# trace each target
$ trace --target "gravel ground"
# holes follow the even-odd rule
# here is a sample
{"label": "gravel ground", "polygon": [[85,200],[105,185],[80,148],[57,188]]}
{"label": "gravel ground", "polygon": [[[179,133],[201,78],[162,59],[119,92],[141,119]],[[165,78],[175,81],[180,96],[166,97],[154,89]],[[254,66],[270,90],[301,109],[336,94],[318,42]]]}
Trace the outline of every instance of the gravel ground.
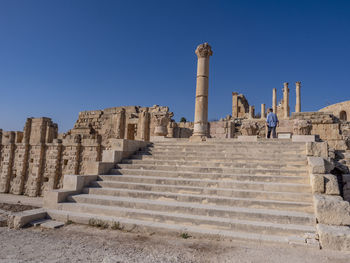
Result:
{"label": "gravel ground", "polygon": [[89,226],[71,224],[57,230],[49,230],[33,227],[19,230],[9,229],[5,227],[0,227],[0,263],[5,262],[100,262],[108,263],[115,262],[214,262],[267,262],[272,263],[277,262],[289,263],[310,262],[321,263],[325,262],[340,263],[350,263],[350,253],[343,253],[312,248],[244,242],[211,240],[193,237],[186,239],[174,236],[159,234],[150,235],[140,234],[108,229],[104,230]]}

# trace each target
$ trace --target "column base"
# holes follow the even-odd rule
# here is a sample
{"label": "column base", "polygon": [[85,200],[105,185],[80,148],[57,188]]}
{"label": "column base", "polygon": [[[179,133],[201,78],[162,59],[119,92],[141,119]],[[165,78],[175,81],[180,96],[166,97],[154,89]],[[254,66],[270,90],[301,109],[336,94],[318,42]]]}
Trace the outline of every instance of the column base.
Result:
{"label": "column base", "polygon": [[203,135],[192,135],[189,139],[190,142],[196,142],[207,141],[208,137]]}

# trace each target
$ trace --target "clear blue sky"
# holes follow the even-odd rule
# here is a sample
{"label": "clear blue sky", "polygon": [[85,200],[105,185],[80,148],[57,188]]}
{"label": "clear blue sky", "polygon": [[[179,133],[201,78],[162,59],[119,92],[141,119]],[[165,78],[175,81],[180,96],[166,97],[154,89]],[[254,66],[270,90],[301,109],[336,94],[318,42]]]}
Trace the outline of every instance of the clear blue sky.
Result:
{"label": "clear blue sky", "polygon": [[156,104],[169,106],[177,121],[183,116],[190,120],[194,119],[194,109],[196,62],[195,48],[199,43],[207,42],[211,45],[214,53],[210,62],[209,119],[221,118],[231,113],[231,91],[237,91],[245,94],[251,104],[255,104],[259,113],[261,102],[271,106],[272,88],[277,88],[280,100],[283,82],[289,82],[291,93],[291,109],[294,110],[296,80],[302,82],[302,111],[313,111],[330,104],[350,99],[349,86],[350,74],[350,1],[292,0],[193,1],[189,0],[157,1],[57,0],[0,0],[0,128],[7,130],[22,130],[26,117],[48,116],[58,123],[61,132],[71,129],[80,111],[127,105],[151,106]]}

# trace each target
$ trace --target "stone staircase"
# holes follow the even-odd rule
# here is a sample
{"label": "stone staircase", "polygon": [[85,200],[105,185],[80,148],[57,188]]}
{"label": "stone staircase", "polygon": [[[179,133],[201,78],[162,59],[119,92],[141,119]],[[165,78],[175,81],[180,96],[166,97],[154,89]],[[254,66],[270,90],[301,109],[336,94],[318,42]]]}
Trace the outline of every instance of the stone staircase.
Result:
{"label": "stone staircase", "polygon": [[70,196],[68,202],[60,203],[58,209],[47,211],[51,217],[60,220],[69,220],[87,224],[91,218],[112,222],[119,222],[120,226],[130,227],[134,226],[143,231],[187,233],[194,236],[205,235],[212,235],[224,238],[304,244],[309,243],[315,245],[315,219],[307,169],[306,148],[304,143],[295,143],[277,140],[253,142],[240,142],[231,140],[200,142],[189,142],[184,140],[157,142],[116,165],[108,175],[100,175],[98,180],[85,189],[82,194]]}

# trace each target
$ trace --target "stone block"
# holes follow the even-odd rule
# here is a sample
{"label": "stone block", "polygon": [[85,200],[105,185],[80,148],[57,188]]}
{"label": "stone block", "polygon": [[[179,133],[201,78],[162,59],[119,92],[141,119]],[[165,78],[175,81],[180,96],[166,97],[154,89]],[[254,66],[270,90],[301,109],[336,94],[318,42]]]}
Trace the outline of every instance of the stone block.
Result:
{"label": "stone block", "polygon": [[98,162],[97,174],[105,174],[109,172],[111,168],[112,169],[114,167],[115,163],[111,162]]}
{"label": "stone block", "polygon": [[258,140],[258,139],[257,135],[247,136],[241,135],[243,136],[238,136],[237,139],[237,141],[248,142],[257,142]]}
{"label": "stone block", "polygon": [[323,174],[310,174],[310,180],[313,194],[314,193],[324,193],[325,189],[325,182]]}
{"label": "stone block", "polygon": [[278,133],[278,139],[289,139],[293,136],[292,135],[291,133]]}
{"label": "stone block", "polygon": [[321,224],[317,224],[317,231],[319,235],[319,239],[321,244],[322,249],[323,248],[342,251],[350,251],[350,228],[347,226],[333,226]]}
{"label": "stone block", "polygon": [[350,225],[350,206],[349,202],[343,200],[343,198],[339,196],[335,196],[320,194],[316,194],[314,197],[314,203],[316,216],[318,223],[323,224],[336,225],[341,226],[346,225]]}
{"label": "stone block", "polygon": [[316,135],[293,135],[292,137],[292,141],[295,142],[315,142],[316,140]]}
{"label": "stone block", "polygon": [[340,195],[340,193],[338,181],[336,176],[332,174],[325,174],[322,176],[324,176],[325,194],[330,195]]}
{"label": "stone block", "polygon": [[45,218],[47,215],[45,209],[41,208],[39,209],[27,210],[25,211],[12,214],[9,216],[8,225],[9,227],[18,229],[22,227],[35,220],[37,220]]}
{"label": "stone block", "polygon": [[51,220],[49,220],[45,222],[40,225],[41,227],[50,229],[54,229],[62,227],[66,224],[65,223],[57,221]]}
{"label": "stone block", "polygon": [[57,209],[57,204],[63,202],[67,199],[68,196],[78,193],[77,191],[73,190],[69,190],[57,189],[59,190],[54,190],[46,191],[44,194],[43,203],[43,207],[46,208],[53,209]]}
{"label": "stone block", "polygon": [[111,150],[104,150],[102,154],[102,162],[106,162],[117,163],[121,161],[122,159],[122,153],[121,151]]}
{"label": "stone block", "polygon": [[328,146],[327,142],[307,142],[306,147],[306,152],[308,156],[320,157],[324,158],[328,158]]}
{"label": "stone block", "polygon": [[308,160],[309,170],[311,174],[324,174],[326,172],[326,168],[324,159],[320,157],[309,157],[307,158]]}

